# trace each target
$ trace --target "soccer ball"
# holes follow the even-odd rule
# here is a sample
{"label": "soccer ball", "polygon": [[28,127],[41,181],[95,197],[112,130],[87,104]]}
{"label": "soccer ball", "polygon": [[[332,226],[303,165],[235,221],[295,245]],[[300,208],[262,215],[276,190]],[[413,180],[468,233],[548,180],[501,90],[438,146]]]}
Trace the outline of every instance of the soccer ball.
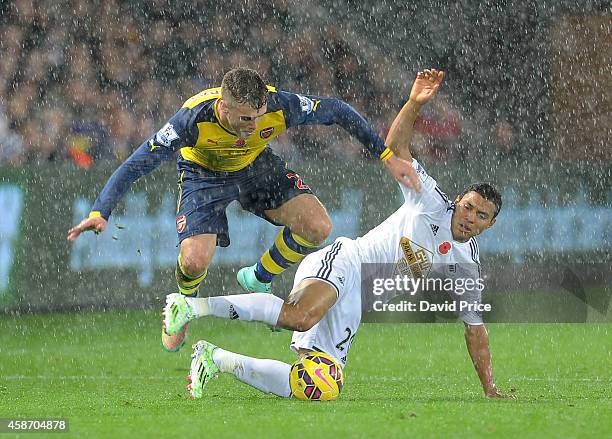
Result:
{"label": "soccer ball", "polygon": [[312,351],[303,356],[292,365],[290,373],[290,385],[293,396],[298,400],[325,401],[337,400],[343,386],[343,374],[341,366],[330,356],[321,352]]}

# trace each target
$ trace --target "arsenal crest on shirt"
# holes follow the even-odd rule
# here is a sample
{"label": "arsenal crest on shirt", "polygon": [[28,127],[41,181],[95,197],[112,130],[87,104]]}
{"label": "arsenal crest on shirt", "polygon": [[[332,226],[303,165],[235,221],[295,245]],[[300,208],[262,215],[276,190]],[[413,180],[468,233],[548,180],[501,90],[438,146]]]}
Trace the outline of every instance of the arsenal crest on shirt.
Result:
{"label": "arsenal crest on shirt", "polygon": [[274,127],[268,127],[270,128],[266,128],[260,131],[260,136],[262,139],[266,139],[270,137],[273,133],[274,131]]}

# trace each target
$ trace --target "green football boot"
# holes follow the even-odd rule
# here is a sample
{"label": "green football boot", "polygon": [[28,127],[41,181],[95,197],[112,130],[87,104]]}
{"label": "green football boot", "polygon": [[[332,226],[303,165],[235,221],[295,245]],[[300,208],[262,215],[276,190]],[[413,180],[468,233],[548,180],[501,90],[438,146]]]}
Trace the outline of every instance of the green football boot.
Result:
{"label": "green football boot", "polygon": [[255,265],[243,268],[238,271],[237,276],[238,283],[241,285],[244,290],[248,292],[263,293],[271,293],[271,283],[264,283],[258,280],[255,274],[257,263]]}
{"label": "green football boot", "polygon": [[166,296],[166,305],[163,310],[164,320],[164,328],[167,334],[172,336],[182,331],[185,325],[196,318],[196,316],[191,306],[187,301],[184,295],[179,293],[174,293]]}
{"label": "green football boot", "polygon": [[191,357],[192,359],[190,369],[190,373],[187,378],[190,383],[185,387],[190,393],[190,397],[194,399],[200,399],[203,395],[203,390],[207,383],[213,378],[218,377],[219,369],[213,360],[213,351],[218,347],[204,340],[201,340],[192,346],[194,351]]}

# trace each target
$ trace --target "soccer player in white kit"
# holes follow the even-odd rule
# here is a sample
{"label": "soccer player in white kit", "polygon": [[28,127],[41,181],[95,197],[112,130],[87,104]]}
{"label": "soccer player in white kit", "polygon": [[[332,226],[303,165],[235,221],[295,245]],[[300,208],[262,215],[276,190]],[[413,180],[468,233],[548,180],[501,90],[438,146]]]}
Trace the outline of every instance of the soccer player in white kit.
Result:
{"label": "soccer player in white kit", "polygon": [[[433,69],[418,73],[408,100],[392,124],[385,143],[399,157],[412,161],[415,172],[411,189],[401,187],[405,202],[396,212],[364,236],[356,239],[338,238],[333,244],[307,256],[300,264],[287,302],[271,294],[259,293],[203,298],[191,298],[176,294],[168,295],[164,309],[164,325],[169,334],[177,333],[191,320],[205,316],[263,322],[273,326],[293,330],[291,347],[298,355],[312,350],[328,353],[344,366],[362,316],[361,287],[362,264],[385,264],[422,272],[431,265],[472,267],[465,275],[475,279],[480,277],[478,248],[474,237],[493,225],[501,206],[501,197],[493,187],[485,183],[471,186],[452,203],[437,187],[436,182],[411,155],[409,148],[414,122],[422,105],[430,101],[443,80],[444,72]],[[240,380],[262,391],[284,397],[291,397],[289,378],[291,365],[276,360],[252,358],[224,350],[202,339],[194,345],[188,390],[193,398],[200,398],[208,381],[219,373],[230,373]],[[471,308],[457,313],[464,323],[467,348],[487,397],[505,398],[514,396],[499,393],[494,383],[487,332],[479,312]],[[461,299],[477,306],[480,302],[480,289],[471,289]]]}

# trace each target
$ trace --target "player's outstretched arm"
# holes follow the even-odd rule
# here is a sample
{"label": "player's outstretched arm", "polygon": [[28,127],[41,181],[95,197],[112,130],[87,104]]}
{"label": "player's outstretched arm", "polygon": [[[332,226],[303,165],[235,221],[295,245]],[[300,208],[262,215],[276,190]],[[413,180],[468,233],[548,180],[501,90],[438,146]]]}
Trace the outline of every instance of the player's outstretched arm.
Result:
{"label": "player's outstretched arm", "polygon": [[91,213],[77,225],[68,231],[67,239],[72,242],[84,231],[93,230],[98,234],[106,228],[108,219],[115,207],[136,180],[158,168],[163,161],[171,159],[178,150],[185,146],[193,146],[197,140],[198,132],[197,126],[193,123],[194,116],[199,110],[203,104],[194,106],[184,105],[160,130],[140,145],[115,171],[109,179],[94,203]]}
{"label": "player's outstretched arm", "polygon": [[486,397],[493,398],[508,398],[515,399],[516,395],[499,393],[493,379],[492,364],[488,338],[488,334],[484,325],[473,325],[465,324],[465,336],[467,348],[482,385]]}
{"label": "player's outstretched arm", "polygon": [[412,156],[409,147],[412,139],[414,123],[422,106],[430,101],[435,95],[444,77],[444,72],[434,69],[428,69],[418,72],[412,87],[409,99],[396,117],[392,124],[386,139],[386,145],[398,156],[407,161],[412,161]]}
{"label": "player's outstretched arm", "polygon": [[368,123],[363,116],[347,103],[338,99],[313,96],[304,96],[280,91],[278,95],[284,98],[286,103],[286,124],[288,128],[299,125],[318,124],[327,125],[336,124],[340,126],[357,139],[375,156],[379,157],[383,162],[388,172],[402,185],[419,190],[419,181],[411,163],[395,156],[392,150],[386,147],[385,143]]}
{"label": "player's outstretched arm", "polygon": [[92,211],[87,218],[83,219],[80,223],[68,231],[67,239],[72,242],[82,233],[86,231],[92,230],[98,233],[103,232],[107,225],[107,220],[115,206],[136,180],[142,176],[150,172],[159,166],[163,160],[167,159],[172,156],[173,151],[168,148],[153,148],[149,142],[153,142],[153,138],[142,144],[128,159],[117,168],[104,187],[100,195],[94,204]]}

